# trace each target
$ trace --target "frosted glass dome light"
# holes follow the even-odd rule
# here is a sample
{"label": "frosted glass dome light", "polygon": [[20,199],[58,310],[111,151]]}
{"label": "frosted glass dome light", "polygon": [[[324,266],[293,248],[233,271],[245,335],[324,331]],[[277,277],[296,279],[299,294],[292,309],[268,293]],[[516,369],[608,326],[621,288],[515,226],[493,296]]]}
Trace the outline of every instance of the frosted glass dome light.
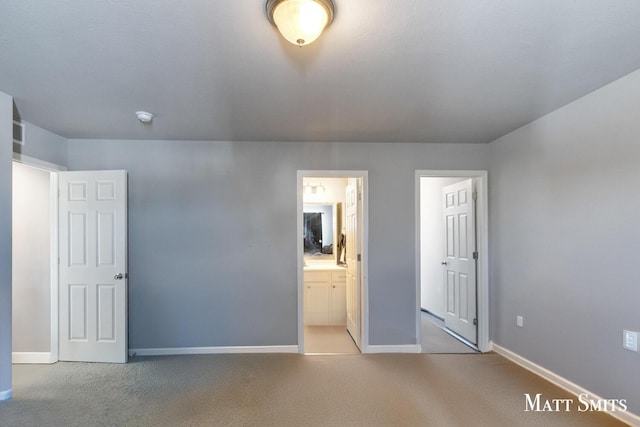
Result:
{"label": "frosted glass dome light", "polygon": [[334,6],[332,0],[268,0],[266,5],[268,18],[275,25],[286,40],[295,45],[302,46],[310,44],[318,38],[326,26],[333,20]]}

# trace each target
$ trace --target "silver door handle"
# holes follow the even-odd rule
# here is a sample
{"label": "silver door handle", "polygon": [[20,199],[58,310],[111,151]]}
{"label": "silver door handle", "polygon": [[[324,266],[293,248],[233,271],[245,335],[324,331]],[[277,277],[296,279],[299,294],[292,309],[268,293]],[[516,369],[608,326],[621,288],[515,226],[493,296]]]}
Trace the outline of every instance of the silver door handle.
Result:
{"label": "silver door handle", "polygon": [[442,260],[441,265],[448,265],[448,262],[447,261],[443,261]]}
{"label": "silver door handle", "polygon": [[124,277],[125,276],[121,273],[117,273],[119,274],[114,275],[114,279],[117,280],[122,280]]}

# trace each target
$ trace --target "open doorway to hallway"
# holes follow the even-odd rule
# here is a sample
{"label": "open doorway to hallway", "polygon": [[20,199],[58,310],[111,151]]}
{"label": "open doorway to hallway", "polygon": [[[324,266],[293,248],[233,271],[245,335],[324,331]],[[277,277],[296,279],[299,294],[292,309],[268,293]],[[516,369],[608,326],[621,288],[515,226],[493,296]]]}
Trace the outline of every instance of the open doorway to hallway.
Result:
{"label": "open doorway to hallway", "polygon": [[489,350],[488,333],[488,287],[487,210],[486,171],[416,171],[416,223],[417,237],[416,251],[417,303],[416,325],[423,353],[457,353]]}
{"label": "open doorway to hallway", "polygon": [[298,234],[300,238],[298,249],[299,283],[299,347],[302,354],[340,354],[359,353],[366,344],[365,318],[367,314],[366,299],[366,201],[366,172],[334,171],[298,171],[299,202],[298,211]]}
{"label": "open doorway to hallway", "polygon": [[12,363],[55,363],[58,359],[58,279],[57,172],[64,168],[14,153],[13,171],[12,226],[13,235],[12,252]]}

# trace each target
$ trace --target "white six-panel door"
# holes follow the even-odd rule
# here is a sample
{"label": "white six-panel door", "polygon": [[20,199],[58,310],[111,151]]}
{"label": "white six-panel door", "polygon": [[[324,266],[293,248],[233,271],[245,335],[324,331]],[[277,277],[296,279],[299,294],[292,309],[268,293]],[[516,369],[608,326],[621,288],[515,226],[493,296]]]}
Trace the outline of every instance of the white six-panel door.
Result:
{"label": "white six-panel door", "polygon": [[346,271],[346,297],[347,319],[347,329],[358,348],[361,348],[361,309],[360,262],[359,257],[360,236],[359,223],[360,213],[359,180],[356,178],[349,178],[346,190],[346,259],[347,266]]}
{"label": "white six-panel door", "polygon": [[443,188],[443,204],[445,227],[445,256],[443,262],[445,290],[445,326],[473,343],[477,344],[476,269],[476,261],[473,256],[476,249],[475,216],[475,209],[473,197],[473,179],[468,179],[461,182],[447,186]]}
{"label": "white six-panel door", "polygon": [[59,173],[59,226],[60,258],[59,305],[60,309],[59,340],[59,359],[69,361],[125,363],[127,359],[127,179],[125,171],[81,171]]}

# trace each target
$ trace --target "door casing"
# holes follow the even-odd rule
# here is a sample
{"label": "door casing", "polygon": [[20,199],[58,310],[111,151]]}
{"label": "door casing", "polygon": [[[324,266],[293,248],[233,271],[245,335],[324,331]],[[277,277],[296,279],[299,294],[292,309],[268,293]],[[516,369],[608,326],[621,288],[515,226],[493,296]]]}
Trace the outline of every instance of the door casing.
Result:
{"label": "door casing", "polygon": [[482,352],[487,352],[491,350],[489,336],[489,260],[488,237],[488,174],[486,170],[415,170],[415,216],[416,226],[415,251],[416,257],[415,261],[416,293],[416,324],[417,340],[420,341],[421,333],[421,290],[420,221],[421,217],[420,194],[420,179],[424,177],[449,177],[472,178],[476,181],[477,200],[476,211],[477,224],[476,229],[477,240],[476,244],[479,255],[477,263],[477,287],[478,349]]}
{"label": "door casing", "polygon": [[[368,171],[356,170],[297,170],[297,236],[303,236],[303,178],[351,177],[360,179],[362,183],[362,221],[360,225],[362,232],[361,245],[361,257],[362,261],[360,275],[360,284],[361,292],[360,296],[361,310],[360,314],[361,330],[361,353],[367,353],[369,345],[369,322],[368,269]],[[297,239],[297,251],[298,313],[298,352],[304,355],[304,269],[303,244],[302,239]]]}
{"label": "door casing", "polygon": [[58,261],[59,256],[58,237],[58,176],[57,172],[66,171],[66,167],[44,161],[17,153],[13,153],[13,161],[19,163],[44,170],[50,173],[50,205],[51,209],[50,224],[50,330],[50,356],[48,361],[36,361],[39,363],[56,363],[59,359],[59,316],[58,293],[59,286],[58,279]]}

